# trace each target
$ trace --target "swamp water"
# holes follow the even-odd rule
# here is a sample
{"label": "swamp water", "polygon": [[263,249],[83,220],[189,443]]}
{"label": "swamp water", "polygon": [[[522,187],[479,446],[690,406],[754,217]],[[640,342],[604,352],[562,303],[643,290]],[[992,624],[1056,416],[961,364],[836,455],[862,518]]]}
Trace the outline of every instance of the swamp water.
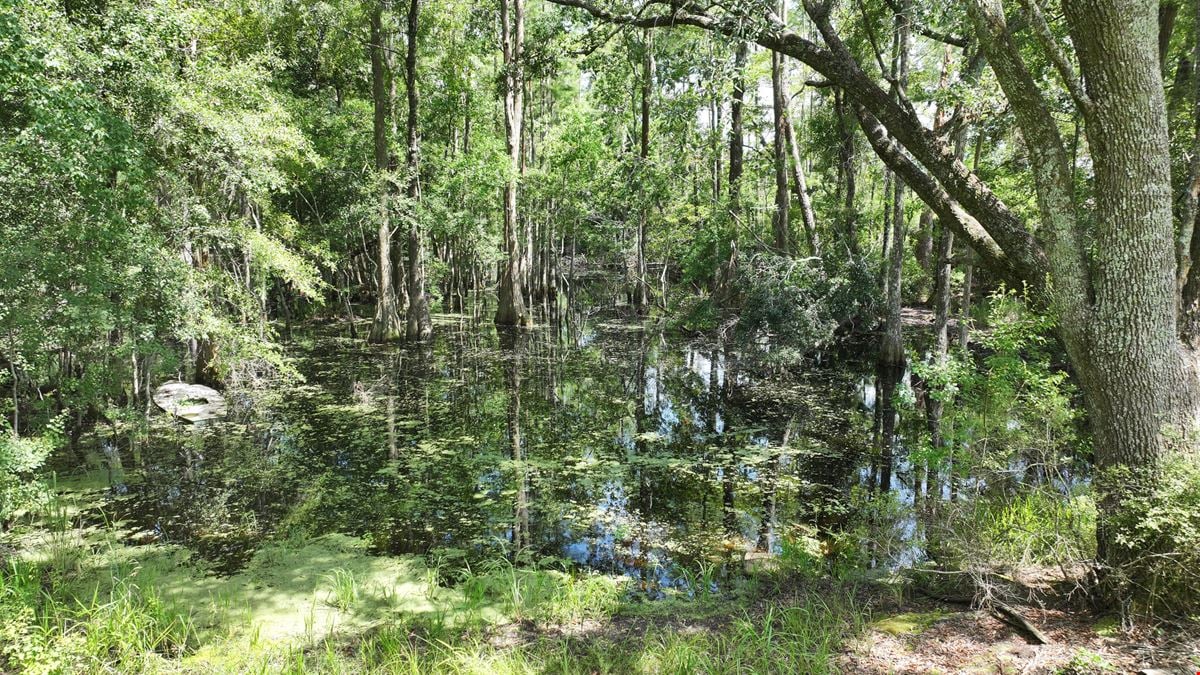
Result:
{"label": "swamp water", "polygon": [[[340,533],[364,538],[377,554],[422,554],[438,564],[465,564],[499,557],[628,575],[635,592],[654,599],[670,588],[695,588],[697,569],[732,573],[781,551],[793,532],[826,535],[841,528],[883,472],[901,508],[913,505],[915,473],[899,458],[893,471],[881,472],[871,439],[874,386],[870,358],[830,354],[799,369],[768,366],[761,349],[708,343],[675,336],[610,309],[557,326],[499,333],[487,318],[439,315],[430,345],[370,345],[347,336],[344,325],[319,326],[294,335],[289,350],[306,382],[249,396],[230,395],[228,420],[194,426],[160,423],[136,452],[118,443],[121,466],[89,515],[97,522],[123,522],[130,542],[180,543],[217,574],[235,573],[267,540]],[[875,565],[903,564],[919,554],[914,508],[891,529],[903,545],[870,557]]]}

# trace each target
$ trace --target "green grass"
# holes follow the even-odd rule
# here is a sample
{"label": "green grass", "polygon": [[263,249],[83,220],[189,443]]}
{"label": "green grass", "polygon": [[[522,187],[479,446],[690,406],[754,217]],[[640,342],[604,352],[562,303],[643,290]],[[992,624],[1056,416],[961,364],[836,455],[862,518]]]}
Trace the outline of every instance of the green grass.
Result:
{"label": "green grass", "polygon": [[835,658],[845,638],[863,628],[857,614],[846,607],[832,607],[814,596],[796,603],[771,604],[758,616],[744,611],[731,623],[714,626],[652,626],[642,634],[606,636],[601,626],[598,632],[534,634],[508,646],[492,639],[497,633],[483,623],[461,629],[433,619],[400,619],[363,634],[331,632],[323,636],[277,643],[264,642],[255,637],[217,641],[206,654],[198,654],[199,637],[187,614],[162,602],[156,595],[131,584],[119,584],[112,595],[83,600],[73,607],[41,593],[32,568],[5,574],[0,668],[25,672],[143,672],[162,671],[464,673],[836,672]]}
{"label": "green grass", "polygon": [[[814,594],[761,603],[733,596],[688,599],[686,594],[661,603],[632,603],[622,579],[597,574],[519,568],[502,559],[460,572],[454,587],[426,588],[412,579],[439,580],[427,570],[403,572],[355,549],[352,542],[336,539],[284,550],[267,548],[243,575],[215,581],[173,554],[147,547],[81,555],[82,568],[55,569],[56,558],[12,559],[0,575],[0,672],[248,672],[511,673],[832,672],[843,641],[863,630],[863,613],[848,600],[834,605]],[[207,592],[207,601],[180,591],[188,583]]]}
{"label": "green grass", "polygon": [[681,626],[653,626],[638,635],[610,636],[601,632],[533,637],[513,645],[498,644],[486,630],[457,630],[421,622],[392,624],[351,644],[329,638],[307,648],[293,647],[271,653],[259,653],[254,661],[238,665],[241,671],[411,673],[711,673],[813,673],[840,672],[836,658],[846,638],[864,627],[850,606],[832,606],[812,595],[795,604],[771,604],[757,616],[744,612],[730,623],[709,628]]}
{"label": "green grass", "polygon": [[[423,558],[371,556],[365,540],[337,535],[265,543],[243,571],[223,578],[206,573],[185,548],[163,545],[130,546],[122,543],[128,532],[119,521],[86,527],[66,497],[56,499],[38,521],[11,537],[19,552],[0,567],[0,672],[494,673],[831,672],[844,642],[863,630],[866,614],[849,600],[832,604],[813,593],[796,591],[797,572],[789,566],[734,584],[718,577],[718,565],[705,564],[687,572],[687,588],[660,602],[640,601],[630,594],[628,578],[567,569],[561,562],[515,564],[503,556],[469,565],[460,556],[428,564]],[[854,598],[853,589],[837,586],[835,597]]]}
{"label": "green grass", "polygon": [[144,671],[155,661],[180,657],[196,646],[198,637],[190,615],[185,611],[166,602],[151,588],[126,579],[119,580],[106,592],[95,591],[90,597],[59,595],[57,586],[44,587],[44,569],[14,559],[0,575],[0,669],[24,672],[95,672],[109,668],[125,671]]}
{"label": "green grass", "polygon": [[353,572],[338,567],[325,576],[330,595],[327,599],[328,604],[344,612],[348,611],[358,602],[360,593],[358,583]]}

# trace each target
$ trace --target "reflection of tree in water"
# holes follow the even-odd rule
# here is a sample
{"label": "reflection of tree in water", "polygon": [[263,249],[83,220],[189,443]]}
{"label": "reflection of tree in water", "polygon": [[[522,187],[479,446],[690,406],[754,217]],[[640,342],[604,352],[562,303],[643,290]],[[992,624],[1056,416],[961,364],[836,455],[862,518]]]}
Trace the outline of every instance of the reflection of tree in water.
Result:
{"label": "reflection of tree in water", "polygon": [[895,458],[897,411],[895,405],[898,387],[904,373],[904,365],[886,364],[881,361],[877,366],[875,384],[874,449],[872,469],[872,478],[880,492],[887,492],[891,490]]}
{"label": "reflection of tree in water", "polygon": [[511,542],[518,553],[531,547],[529,504],[529,477],[522,444],[521,427],[521,380],[522,360],[527,334],[519,329],[501,329],[500,338],[505,366],[507,405],[506,412],[506,424],[510,454],[514,473],[515,491],[514,515]]}
{"label": "reflection of tree in water", "polygon": [[[655,576],[660,565],[690,563],[732,543],[735,549],[773,546],[776,528],[823,519],[824,484],[831,483],[828,500],[841,495],[841,479],[855,467],[853,452],[830,458],[803,453],[830,447],[850,428],[834,392],[849,388],[824,374],[796,385],[801,393],[775,389],[774,378],[742,361],[729,345],[688,346],[630,324],[565,322],[556,328],[501,335],[459,316],[440,326],[427,352],[409,347],[366,347],[320,333],[298,356],[310,382],[285,394],[274,410],[281,433],[273,458],[238,467],[259,477],[230,487],[238,505],[258,501],[283,507],[261,511],[259,538],[278,530],[317,535],[333,531],[366,536],[380,552],[415,553],[456,550],[459,555],[489,557],[501,548],[569,558],[589,567]],[[172,464],[162,484],[177,483],[188,467]],[[222,466],[219,479],[205,478],[214,484],[233,472]],[[788,420],[797,419],[786,443]],[[193,469],[194,481],[207,474]]]}

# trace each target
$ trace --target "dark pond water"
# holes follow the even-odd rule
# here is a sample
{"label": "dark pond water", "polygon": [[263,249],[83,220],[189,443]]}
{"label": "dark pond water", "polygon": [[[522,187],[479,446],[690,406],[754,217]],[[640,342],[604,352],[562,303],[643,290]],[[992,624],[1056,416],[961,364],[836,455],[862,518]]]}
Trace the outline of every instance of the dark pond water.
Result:
{"label": "dark pond water", "polygon": [[[104,517],[129,523],[134,539],[183,543],[223,574],[240,568],[266,538],[341,532],[365,536],[380,553],[418,553],[449,560],[506,553],[630,575],[652,595],[701,561],[733,560],[748,550],[778,552],[783,533],[796,526],[835,532],[850,514],[851,492],[886,478],[901,503],[912,503],[914,475],[903,462],[884,472],[871,440],[875,389],[870,357],[829,353],[788,368],[771,365],[763,348],[713,343],[670,334],[613,307],[529,331],[497,332],[487,317],[439,316],[431,344],[420,347],[367,345],[346,335],[345,325],[318,326],[295,334],[290,349],[306,382],[251,399],[234,396],[228,422],[157,432],[148,447],[122,449],[125,476],[105,493]],[[901,537],[911,537],[916,520],[901,521]]]}

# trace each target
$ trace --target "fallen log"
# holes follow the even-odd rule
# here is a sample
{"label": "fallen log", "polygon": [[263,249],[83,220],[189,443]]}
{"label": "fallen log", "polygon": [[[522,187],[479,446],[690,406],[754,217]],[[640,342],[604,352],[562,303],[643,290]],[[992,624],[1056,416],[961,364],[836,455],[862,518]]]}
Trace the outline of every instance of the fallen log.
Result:
{"label": "fallen log", "polygon": [[1016,610],[1003,602],[992,600],[991,605],[992,612],[999,619],[1025,633],[1028,638],[1036,644],[1043,645],[1050,644],[1052,640]]}

